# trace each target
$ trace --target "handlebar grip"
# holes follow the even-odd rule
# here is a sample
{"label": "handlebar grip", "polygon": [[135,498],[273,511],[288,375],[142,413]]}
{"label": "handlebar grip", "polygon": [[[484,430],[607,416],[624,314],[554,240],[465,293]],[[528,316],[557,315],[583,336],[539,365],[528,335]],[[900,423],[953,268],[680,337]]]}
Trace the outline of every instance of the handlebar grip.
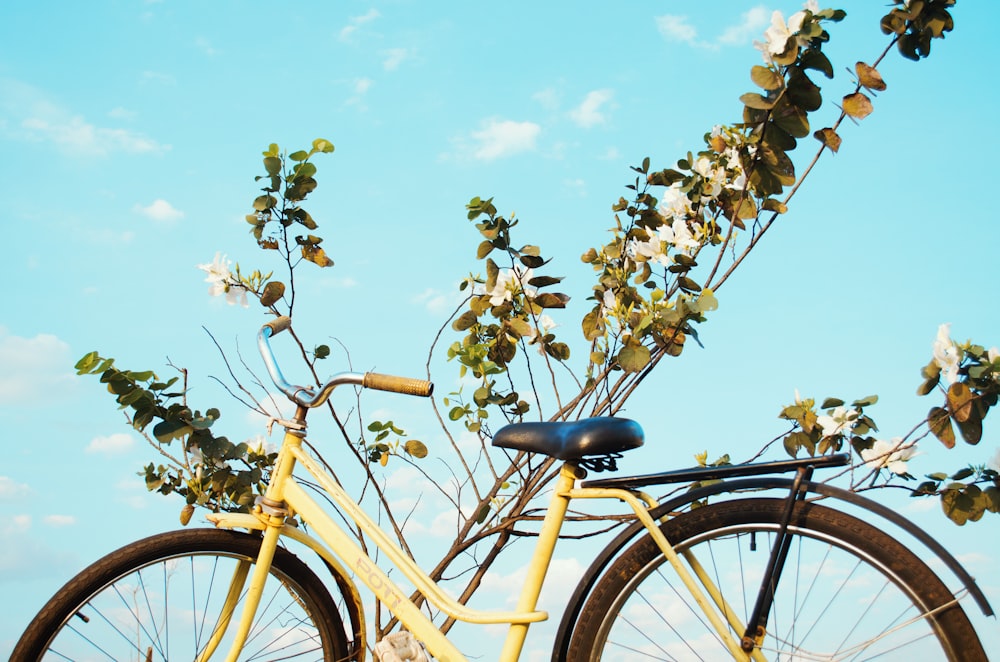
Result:
{"label": "handlebar grip", "polygon": [[262,325],[271,330],[271,337],[287,329],[291,326],[291,318],[287,316],[281,316]]}
{"label": "handlebar grip", "polygon": [[428,397],[433,393],[433,384],[428,381],[369,372],[365,373],[362,385],[363,387],[409,395]]}

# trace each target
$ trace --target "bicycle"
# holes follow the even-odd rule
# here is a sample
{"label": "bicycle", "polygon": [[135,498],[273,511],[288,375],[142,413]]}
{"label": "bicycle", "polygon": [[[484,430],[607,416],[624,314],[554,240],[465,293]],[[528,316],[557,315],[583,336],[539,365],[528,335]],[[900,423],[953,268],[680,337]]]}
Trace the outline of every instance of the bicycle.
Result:
{"label": "bicycle", "polygon": [[[993,613],[984,595],[958,562],[932,538],[891,510],[858,495],[812,480],[813,470],[849,463],[849,454],[588,480],[586,471],[613,468],[621,454],[643,444],[643,431],[633,420],[604,417],[564,423],[519,423],[498,430],[492,442],[495,447],[550,456],[562,463],[515,610],[481,612],[458,603],[428,577],[303,448],[308,410],[324,403],[336,386],[351,385],[429,397],[430,382],[370,373],[339,373],[317,389],[288,384],[279,368],[268,339],[290,326],[286,317],[262,326],[257,344],[273,382],[296,406],[295,418],[282,422],[285,432],[270,482],[252,514],[218,513],[207,516],[216,528],[187,529],[153,536],[120,548],[81,572],[44,606],[17,643],[12,660],[65,659],[160,660],[179,658],[364,660],[370,651],[380,660],[467,659],[294,477],[293,467],[304,469],[339,509],[437,610],[469,623],[509,625],[499,660],[511,662],[519,658],[530,626],[549,617],[536,604],[571,500],[606,499],[628,503],[635,518],[593,561],[564,610],[554,645],[552,660],[687,659],[900,659],[987,660],[981,644],[958,599],[968,594],[988,616]],[[964,586],[954,594],[913,552],[874,525],[818,501],[845,502],[888,520],[928,547]],[[358,581],[398,618],[404,628],[372,646],[369,642]],[[282,544],[284,538],[318,554],[333,577],[327,583]],[[641,489],[648,486],[700,481],[703,485],[660,503]],[[293,516],[308,525],[314,536],[291,524]]]}

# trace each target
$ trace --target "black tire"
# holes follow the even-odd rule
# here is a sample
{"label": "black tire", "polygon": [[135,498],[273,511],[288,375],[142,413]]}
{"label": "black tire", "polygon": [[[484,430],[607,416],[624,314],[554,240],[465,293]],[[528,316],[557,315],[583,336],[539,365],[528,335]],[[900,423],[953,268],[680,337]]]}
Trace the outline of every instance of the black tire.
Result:
{"label": "black tire", "polygon": [[[794,535],[769,618],[762,651],[767,660],[941,660],[984,661],[988,660],[969,620],[944,584],[919,558],[894,539],[861,520],[823,506],[801,502],[796,505],[789,531]],[[567,659],[573,662],[623,660],[728,660],[732,659],[648,533],[616,559],[596,584],[573,627]],[[785,502],[779,499],[749,499],[727,501],[698,508],[668,521],[660,527],[676,550],[692,550],[743,624],[752,610]],[[941,607],[934,615],[919,617]],[[743,633],[733,633],[738,642]]]}
{"label": "black tire", "polygon": [[[19,662],[42,660],[194,660],[211,635],[235,568],[244,563],[254,564],[260,545],[260,536],[218,529],[189,529],[160,534],[132,543],[102,558],[71,580],[46,604],[30,624],[14,649],[11,660]],[[348,660],[352,649],[334,600],[314,572],[293,554],[280,546],[276,553],[255,622],[240,660]],[[212,659],[223,659],[229,648],[225,639]],[[229,631],[234,630],[241,612],[238,604]]]}

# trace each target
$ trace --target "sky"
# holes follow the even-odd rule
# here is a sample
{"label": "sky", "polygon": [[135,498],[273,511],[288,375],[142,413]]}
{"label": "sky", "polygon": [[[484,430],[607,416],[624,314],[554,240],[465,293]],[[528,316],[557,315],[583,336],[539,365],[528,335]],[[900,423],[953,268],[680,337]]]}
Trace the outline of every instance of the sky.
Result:
{"label": "sky", "polygon": [[[422,376],[432,339],[460,298],[457,286],[477,265],[478,236],[463,208],[472,196],[493,197],[503,213],[517,213],[522,241],[542,246],[573,301],[557,318],[559,336],[585,355],[578,320],[589,307],[590,269],[578,256],[606,241],[612,210],[644,156],[661,168],[702,147],[702,136],[716,124],[737,121],[759,53],[754,48],[775,9],[794,13],[799,3],[708,2],[538,3],[299,2],[288,6],[242,1],[120,1],[0,3],[0,125],[4,302],[0,319],[0,506],[0,655],[8,651],[35,611],[72,574],[101,555],[140,536],[174,528],[180,503],[147,493],[137,470],[155,457],[93,377],[75,377],[73,363],[91,349],[116,358],[122,368],[168,371],[167,363],[191,369],[194,394],[222,408],[227,435],[241,439],[263,434],[261,422],[245,414],[209,378],[227,373],[208,331],[228,352],[254,364],[253,338],[264,316],[209,296],[198,267],[222,252],[251,270],[261,258],[243,220],[257,191],[261,152],[273,141],[291,152],[322,136],[336,145],[336,153],[316,158],[319,186],[308,205],[336,267],[303,278],[296,328],[321,342],[340,342],[355,367]],[[624,413],[644,425],[648,443],[623,461],[623,472],[687,466],[696,452],[745,458],[784,429],[776,414],[796,397],[882,398],[871,412],[885,437],[905,435],[935,402],[914,395],[939,324],[951,322],[953,338],[1000,346],[1000,315],[992,304],[1000,231],[992,218],[999,94],[988,72],[1000,49],[990,30],[990,3],[962,0],[954,10],[956,29],[920,64],[892,54],[879,69],[888,84],[868,119],[843,125],[841,152],[823,158],[774,231],[718,295],[720,306],[700,331],[702,342],[648,380]],[[997,517],[961,529],[949,524],[930,501],[895,500],[900,508],[962,559],[996,606],[1000,606]],[[856,60],[872,61],[886,44],[877,26],[884,3],[844,0],[849,19],[830,28],[834,81],[819,80],[827,104],[815,123],[831,122]],[[989,420],[982,444],[948,453],[925,440],[911,470],[917,475],[989,460],[997,451],[995,424]],[[391,417],[434,448],[443,439],[424,404],[376,398],[363,414]],[[587,564],[584,555],[558,550],[558,585]],[[434,363],[439,396],[456,386],[454,365]],[[997,623],[976,620],[994,654],[1000,651]],[[345,354],[337,352],[329,370],[346,369]],[[408,497],[404,471],[392,481]],[[506,583],[499,569],[486,589]]]}

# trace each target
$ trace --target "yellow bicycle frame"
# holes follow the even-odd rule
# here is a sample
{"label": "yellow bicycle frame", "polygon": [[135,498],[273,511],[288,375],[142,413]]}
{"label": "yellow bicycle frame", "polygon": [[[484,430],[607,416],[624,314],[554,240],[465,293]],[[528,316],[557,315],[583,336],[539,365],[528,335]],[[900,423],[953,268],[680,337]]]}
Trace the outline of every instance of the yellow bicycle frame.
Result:
{"label": "yellow bicycle frame", "polygon": [[[765,660],[759,649],[747,655],[731,632],[743,632],[743,626],[691,553],[677,554],[648,513],[658,502],[642,492],[621,489],[574,488],[583,473],[574,463],[565,463],[559,473],[515,611],[484,611],[465,607],[443,591],[361,508],[303,447],[304,432],[287,428],[264,500],[264,504],[282,504],[279,510],[257,507],[252,515],[215,514],[208,517],[217,527],[254,529],[264,531],[263,543],[244,598],[244,610],[227,660],[236,660],[249,632],[279,538],[283,535],[307,545],[323,558],[337,575],[346,599],[353,600],[363,618],[360,594],[349,576],[352,572],[427,649],[439,662],[466,662],[466,658],[365,552],[294,479],[291,471],[299,464],[314,478],[346,518],[356,523],[363,535],[368,538],[427,600],[450,617],[473,624],[510,624],[499,658],[500,662],[516,662],[520,656],[530,624],[546,620],[549,614],[535,609],[571,499],[615,499],[627,503],[649,532],[736,660]],[[232,600],[220,620],[218,638],[228,626],[228,616],[242,589],[244,578],[238,577]],[[316,538],[284,523],[288,515],[297,515],[315,532]],[[365,626],[361,621],[359,650],[365,651]],[[680,561],[683,555],[694,574]]]}

